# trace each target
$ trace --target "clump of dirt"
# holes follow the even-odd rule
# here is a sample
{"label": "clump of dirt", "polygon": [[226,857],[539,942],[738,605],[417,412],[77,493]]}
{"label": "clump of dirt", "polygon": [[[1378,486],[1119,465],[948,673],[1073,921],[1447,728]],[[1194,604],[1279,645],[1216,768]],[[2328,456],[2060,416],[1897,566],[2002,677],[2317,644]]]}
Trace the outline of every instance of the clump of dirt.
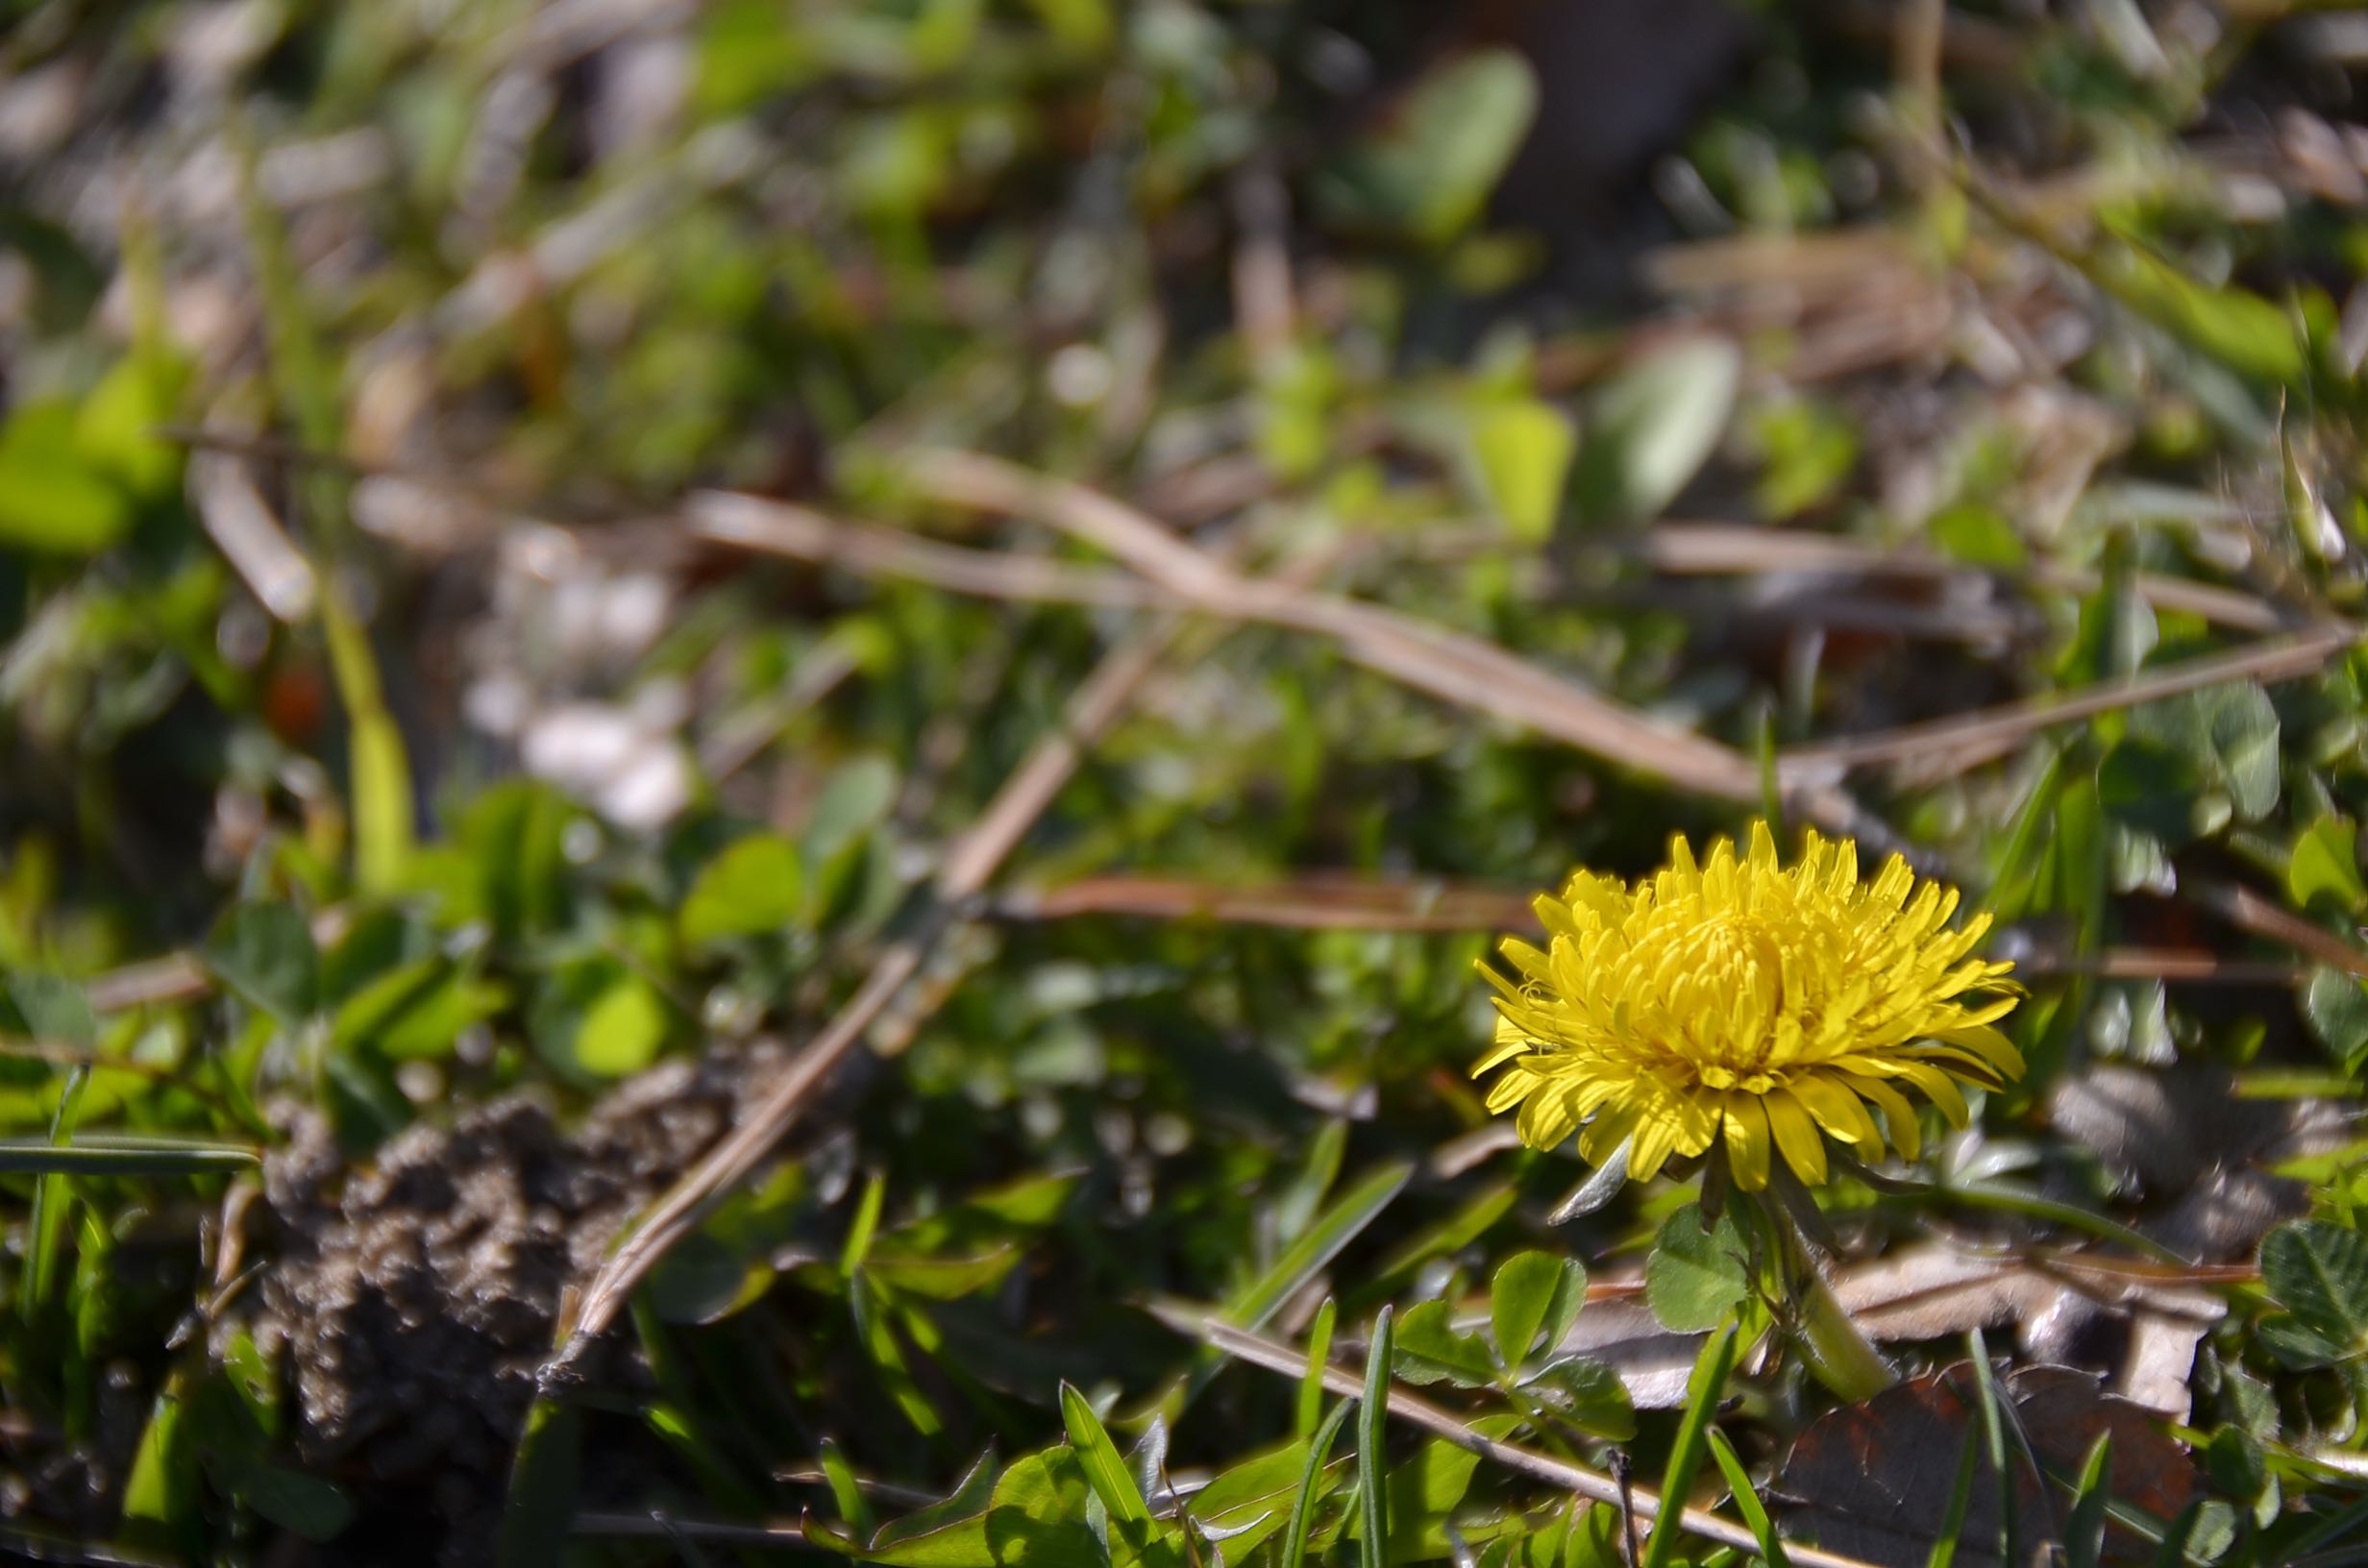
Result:
{"label": "clump of dirt", "polygon": [[[478,1106],[445,1125],[421,1124],[388,1141],[367,1164],[349,1167],[319,1112],[294,1106],[282,1113],[288,1139],[264,1162],[264,1195],[277,1227],[268,1266],[221,1333],[242,1325],[285,1371],[294,1394],[294,1436],[307,1462],[332,1473],[369,1477],[373,1498],[407,1494],[437,1539],[421,1543],[452,1562],[480,1560],[494,1531],[512,1447],[552,1339],[563,1288],[586,1276],[635,1207],[657,1192],[724,1134],[779,1052],[768,1049],[664,1065],[614,1090],[573,1130],[563,1129],[544,1102],[523,1093]],[[362,1524],[342,1539],[369,1538],[363,1555],[380,1561],[387,1540]]]}

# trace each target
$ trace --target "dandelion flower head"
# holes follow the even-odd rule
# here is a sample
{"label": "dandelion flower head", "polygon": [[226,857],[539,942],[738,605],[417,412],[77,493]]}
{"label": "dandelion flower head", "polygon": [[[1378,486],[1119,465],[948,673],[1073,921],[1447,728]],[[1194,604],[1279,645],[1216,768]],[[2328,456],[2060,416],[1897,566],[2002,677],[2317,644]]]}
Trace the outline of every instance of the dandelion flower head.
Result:
{"label": "dandelion flower head", "polygon": [[1628,1142],[1630,1176],[1650,1179],[1670,1158],[1696,1156],[1722,1141],[1734,1180],[1748,1190],[1767,1186],[1773,1149],[1806,1184],[1825,1182],[1829,1136],[1865,1161],[1882,1158],[1887,1141],[1912,1161],[1921,1142],[1912,1089],[1962,1127],[1968,1115],[1959,1081],[1995,1090],[2023,1072],[2022,1057],[1996,1025],[2020,995],[2008,964],[1968,957],[1990,924],[1985,914],[1952,928],[1958,890],[1918,878],[1898,855],[1862,883],[1855,842],[1809,834],[1799,861],[1782,867],[1767,824],[1755,822],[1745,853],[1722,837],[1699,863],[1684,836],[1673,838],[1667,868],[1634,884],[1583,870],[1534,903],[1549,936],[1545,949],[1509,938],[1500,948],[1515,976],[1481,967],[1498,991],[1495,1045],[1473,1073],[1500,1072],[1487,1097],[1492,1112],[1515,1110],[1523,1141],[1546,1149],[1578,1132],[1582,1156],[1599,1165]]}

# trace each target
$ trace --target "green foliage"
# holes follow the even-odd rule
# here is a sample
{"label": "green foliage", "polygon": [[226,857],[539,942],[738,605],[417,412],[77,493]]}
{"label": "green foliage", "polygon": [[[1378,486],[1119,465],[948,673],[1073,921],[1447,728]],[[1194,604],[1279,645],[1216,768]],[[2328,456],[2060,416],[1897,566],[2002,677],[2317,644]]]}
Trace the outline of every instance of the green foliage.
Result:
{"label": "green foliage", "polygon": [[1751,1282],[1749,1243],[1731,1210],[1721,1213],[1716,1223],[1707,1224],[1699,1208],[1690,1204],[1671,1214],[1661,1228],[1647,1264],[1646,1294],[1654,1314],[1665,1327],[1679,1332],[1701,1332],[1716,1328],[1749,1295]]}
{"label": "green foliage", "polygon": [[2289,1315],[2264,1324],[2264,1342],[2282,1359],[2298,1365],[2328,1365],[2368,1352],[2368,1239],[2356,1231],[2319,1222],[2306,1222],[2280,1227],[2262,1243],[2260,1263],[2264,1285]]}
{"label": "green foliage", "polygon": [[1426,74],[1388,125],[1339,159],[1318,189],[1345,221],[1436,243],[1452,238],[1477,216],[1535,117],[1540,88],[1530,62],[1508,50],[1481,50],[1443,63]]}
{"label": "green foliage", "polygon": [[1552,532],[1578,439],[1569,417],[1551,405],[1532,399],[1489,403],[1473,415],[1470,441],[1483,490],[1514,540],[1535,544]]}
{"label": "green foliage", "polygon": [[[2368,1437],[2368,1162],[2338,1135],[2367,1068],[2368,656],[2343,640],[2368,601],[2356,278],[2368,254],[2313,32],[2298,23],[2197,29],[2159,7],[1950,7],[1931,81],[1912,28],[1875,51],[1854,8],[1760,8],[1738,61],[1711,28],[1637,60],[1591,11],[1161,0],[691,5],[607,29],[531,4],[494,26],[437,8],[264,7],[226,32],[185,0],[42,10],[11,59],[30,109],[0,213],[0,1395],[12,1414],[9,1539],[59,1559],[268,1561],[391,1544],[463,1483],[507,1562],[720,1560],[754,1519],[799,1519],[813,1549],[908,1568],[1604,1568],[1626,1559],[1619,1513],[1387,1414],[1394,1379],[1486,1438],[1692,1497],[1707,1454],[1731,1525],[1781,1561],[1788,1451],[1832,1404],[1804,1372],[1770,1252],[1708,1157],[1640,1185],[1491,1139],[1476,958],[1575,866],[1641,872],[1672,831],[1735,831],[1755,809],[1944,874],[2031,991],[2005,1025],[2030,1070],[1951,1127],[1926,1114],[1917,1171],[1852,1166],[1785,1212],[1843,1284],[1914,1264],[1937,1228],[2008,1271],[2038,1259],[2146,1326],[2157,1286],[2225,1300],[2185,1381],[2191,1462],[2142,1504],[2150,1425],[2029,1458],[2012,1367],[1978,1348],[1962,1437],[1934,1450],[1931,1559],[2255,1565],[2341,1551]],[[580,1382],[531,1380],[585,1274],[697,1153],[733,1132],[773,1139],[770,1164],[698,1204]],[[396,1326],[306,1360],[260,1323],[337,1226],[381,1241],[362,1291]],[[763,1109],[845,1004],[911,957],[841,1069]],[[421,1258],[462,1255],[530,1286],[425,1313],[401,1288]],[[489,1108],[520,1134],[518,1210],[440,1139]],[[944,907],[931,889],[989,821],[1013,845],[983,894]],[[388,1188],[449,1228],[379,1232],[358,1217]],[[1261,1364],[1169,1331],[1207,1320],[1262,1336]],[[781,527],[760,550],[715,522],[720,490]],[[1155,629],[1218,559],[1245,578]],[[2233,175],[2217,126],[2279,128]],[[2235,1107],[2158,1139],[2152,1106]],[[1000,489],[945,453],[991,453],[1024,472]],[[1649,1560],[1717,1560],[1664,1524]],[[451,1347],[499,1341],[496,1387]],[[1958,1350],[1886,1343],[1911,1375]],[[1126,649],[1173,636],[1122,693]]]}

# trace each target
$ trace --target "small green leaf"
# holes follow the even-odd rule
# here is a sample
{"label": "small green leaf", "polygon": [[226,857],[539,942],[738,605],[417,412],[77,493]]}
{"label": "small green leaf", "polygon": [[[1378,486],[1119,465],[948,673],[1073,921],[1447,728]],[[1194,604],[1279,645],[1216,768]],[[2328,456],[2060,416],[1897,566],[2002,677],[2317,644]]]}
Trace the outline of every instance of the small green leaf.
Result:
{"label": "small green leaf", "polygon": [[1937,510],[1927,522],[1926,530],[1936,546],[1950,556],[1970,565],[1997,571],[2012,571],[2025,566],[2029,553],[2020,535],[1997,507],[1978,502],[1961,502]]}
{"label": "small green leaf", "polygon": [[1114,1522],[1127,1524],[1147,1524],[1152,1518],[1123,1458],[1080,1391],[1064,1380],[1060,1385],[1060,1400],[1064,1425],[1087,1482]]}
{"label": "small green leaf", "polygon": [[1741,376],[1741,352],[1724,337],[1697,334],[1669,345],[1624,368],[1596,394],[1589,406],[1576,480],[1580,501],[1590,517],[1604,521],[1636,521],[1657,517],[1690,480],[1718,445],[1733,409]]}
{"label": "small green leaf", "polygon": [[907,1420],[925,1437],[932,1437],[944,1430],[944,1420],[912,1375],[879,1295],[879,1286],[866,1275],[858,1272],[848,1279],[846,1298],[859,1336],[873,1363],[874,1371]]}
{"label": "small green leaf", "polygon": [[2115,743],[2099,763],[2097,784],[2100,804],[2115,821],[2178,847],[2198,835],[2197,802],[2205,788],[2204,779],[2188,754],[2167,744],[2134,736]]}
{"label": "small green leaf", "polygon": [[1225,1470],[1192,1498],[1187,1512],[1203,1532],[1220,1541],[1228,1560],[1238,1562],[1285,1527],[1306,1475],[1310,1447],[1306,1440],[1295,1440]]}
{"label": "small green leaf", "polygon": [[43,401],[17,406],[0,426],[0,548],[86,556],[110,548],[129,530],[135,516],[131,501],[106,473],[89,465],[75,449],[76,411],[70,404]]}
{"label": "small green leaf", "polygon": [[2324,899],[2331,909],[2356,914],[2368,900],[2368,886],[2363,886],[2356,851],[2357,826],[2350,819],[2331,814],[2321,817],[2295,839],[2287,870],[2287,889],[2296,906],[2308,909],[2315,899]]}
{"label": "small green leaf", "polygon": [[871,1512],[853,1465],[841,1444],[826,1437],[819,1446],[818,1458],[840,1517],[856,1531],[869,1534],[874,1529]]}
{"label": "small green leaf", "polygon": [[1477,1335],[1458,1332],[1451,1326],[1452,1313],[1446,1302],[1434,1299],[1410,1308],[1396,1328],[1396,1373],[1413,1383],[1428,1384],[1443,1381],[1468,1387],[1492,1384],[1497,1369],[1484,1341]]}
{"label": "small green leaf", "polygon": [[2215,1486],[2230,1496],[2248,1501],[2257,1496],[2268,1478],[2266,1460],[2260,1442],[2239,1427],[2224,1427],[2213,1433],[2205,1451],[2206,1469]]}
{"label": "small green leaf", "polygon": [[816,865],[827,862],[886,820],[898,796],[899,777],[895,765],[884,756],[865,755],[836,769],[824,785],[807,826],[804,841],[806,851]]}
{"label": "small green leaf", "polygon": [[655,1060],[668,1033],[669,1017],[666,1002],[645,979],[630,973],[620,976],[592,1002],[576,1033],[570,1065],[588,1076],[604,1079],[625,1077],[647,1067]]}
{"label": "small green leaf", "polygon": [[310,1542],[327,1542],[342,1532],[355,1518],[355,1507],[338,1486],[326,1480],[283,1466],[253,1464],[240,1467],[231,1489],[243,1504],[266,1520]]}
{"label": "small green leaf", "polygon": [[1586,1269],[1578,1261],[1527,1250],[1501,1264],[1492,1281],[1491,1301],[1492,1322],[1499,1356],[1508,1367],[1517,1367],[1527,1360],[1542,1329],[1545,1331],[1545,1347],[1549,1356],[1569,1332],[1586,1301]]}
{"label": "small green leaf", "polygon": [[246,903],[234,906],[217,921],[203,949],[203,959],[222,983],[247,1003],[266,1013],[285,1026],[294,1026],[312,1012],[318,997],[319,957],[304,916],[285,903]]}
{"label": "small green leaf", "polygon": [[135,497],[151,500],[170,495],[180,480],[184,465],[182,448],[156,435],[157,428],[171,421],[189,369],[185,362],[163,353],[138,353],[122,357],[82,399],[75,420],[75,452],[89,468],[110,478]]}
{"label": "small green leaf", "polygon": [[1352,224],[1393,231],[1437,244],[1452,238],[1475,219],[1514,156],[1536,114],[1540,86],[1523,57],[1508,49],[1481,49],[1454,57],[1429,70],[1402,98],[1382,130],[1325,173],[1318,189],[1326,206]]}
{"label": "small green leaf", "polygon": [[678,921],[682,941],[694,948],[727,938],[756,936],[782,930],[798,919],[803,894],[803,869],[796,846],[777,834],[758,834],[732,844],[703,867],[684,898]]}
{"label": "small green leaf", "polygon": [[[891,1547],[921,1547],[926,1538],[963,1523],[981,1523],[995,1489],[996,1476],[991,1455],[980,1458],[948,1497],[882,1526],[871,1544],[876,1551]],[[892,1558],[866,1554],[874,1561],[919,1561],[923,1559]],[[982,1556],[984,1544],[982,1531],[978,1541]]]}
{"label": "small green leaf", "polygon": [[8,995],[36,1040],[89,1052],[97,1043],[97,1019],[82,988],[59,975],[26,971],[8,976]]}
{"label": "small green leaf", "polygon": [[1661,1229],[1646,1266],[1646,1297],[1657,1319],[1672,1332],[1694,1333],[1715,1328],[1748,1293],[1747,1246],[1731,1211],[1721,1214],[1718,1224],[1704,1231],[1700,1208],[1690,1203],[1673,1213]]}
{"label": "small green leaf", "polygon": [[2193,279],[2165,258],[2152,253],[2137,236],[2123,236],[2123,243],[2101,256],[2094,274],[2103,286],[2126,304],[2240,374],[2267,382],[2298,387],[2307,380],[2308,362],[2286,307],[2233,284],[2211,286]]}
{"label": "small green leaf", "polygon": [[1023,1256],[1019,1247],[1007,1244],[987,1253],[968,1258],[927,1258],[890,1256],[875,1249],[863,1265],[873,1277],[901,1292],[930,1300],[955,1300],[993,1288],[1008,1277]]}
{"label": "small green leaf", "polygon": [[2273,1296],[2304,1326],[2351,1355],[2368,1349],[2368,1238],[2354,1231],[2323,1221],[2303,1221],[2281,1226],[2264,1240],[2260,1255],[2261,1277]]}
{"label": "small green leaf", "polygon": [[1620,1442],[1633,1437],[1637,1430],[1634,1404],[1625,1385],[1610,1366],[1587,1357],[1571,1356],[1545,1365],[1521,1382],[1520,1390],[1573,1423],[1602,1436]]}
{"label": "small green leaf", "polygon": [[998,1568],[1110,1568],[1110,1555],[1087,1520],[1087,1502],[1092,1493],[1073,1452],[1063,1447],[1019,1458],[999,1482],[986,1516],[988,1544]]}
{"label": "small green leaf", "polygon": [[1551,534],[1577,445],[1577,433],[1569,417],[1554,405],[1535,400],[1491,400],[1472,417],[1470,436],[1475,466],[1487,500],[1516,541],[1540,543]]}
{"label": "small green leaf", "polygon": [[2313,1034],[2348,1070],[2356,1070],[2368,1058],[2368,984],[2332,967],[2314,968],[2301,999],[2304,1015]]}

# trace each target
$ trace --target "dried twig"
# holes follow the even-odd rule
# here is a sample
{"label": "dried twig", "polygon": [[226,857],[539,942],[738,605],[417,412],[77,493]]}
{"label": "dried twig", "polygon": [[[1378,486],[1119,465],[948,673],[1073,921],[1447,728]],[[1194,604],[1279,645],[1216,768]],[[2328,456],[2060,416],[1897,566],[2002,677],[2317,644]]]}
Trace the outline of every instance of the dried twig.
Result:
{"label": "dried twig", "polygon": [[2356,977],[2368,979],[2368,953],[2239,885],[2189,879],[2184,888],[2189,896],[2244,930],[2287,946],[2309,959]]}
{"label": "dried twig", "polygon": [[[1018,891],[996,897],[987,910],[991,918],[1016,921],[1049,920],[1094,916],[1196,920],[1297,929],[1341,929],[1427,933],[1469,931],[1534,934],[1541,929],[1529,896],[1511,889],[1476,887],[1425,879],[1394,880],[1318,872],[1269,883],[1246,885],[1184,876],[1135,873],[1093,876],[1048,888]],[[2124,946],[2077,957],[2042,948],[2016,956],[2019,974],[2034,978],[2073,975],[2211,985],[2290,987],[2306,978],[2306,969],[2289,962],[2229,959],[2205,949]],[[2246,894],[2241,919],[2261,934],[2282,939],[2330,962],[2368,964],[2368,954],[2350,954],[2337,940]]]}
{"label": "dried twig", "polygon": [[91,980],[84,990],[93,1012],[103,1015],[146,1005],[159,1005],[197,999],[211,990],[211,976],[194,957],[180,952],[113,969]]}
{"label": "dried twig", "polygon": [[1309,929],[1332,928],[1426,932],[1537,928],[1529,898],[1519,893],[1418,881],[1398,882],[1318,873],[1277,883],[1246,885],[1193,878],[1151,875],[1095,876],[1053,888],[1008,894],[994,902],[992,914],[1008,919],[1056,919],[1084,915],[1127,915]]}
{"label": "dried twig", "polygon": [[[1777,572],[1828,573],[1930,580],[1967,576],[1972,569],[1920,551],[1886,550],[1838,536],[1738,525],[1662,523],[1646,534],[1640,549],[1655,569],[1676,576],[1718,576]],[[2140,572],[2131,578],[2132,591],[2155,608],[2185,612],[2232,628],[2264,633],[2278,632],[2292,624],[2277,606],[2247,593],[2179,577]],[[2101,580],[2095,572],[2043,564],[2031,570],[2030,578],[2040,586],[2078,596],[2094,592]]]}
{"label": "dried twig", "polygon": [[945,545],[894,528],[835,519],[806,507],[738,494],[711,492],[692,496],[683,512],[689,532],[708,542],[839,567],[867,576],[904,578],[974,597],[1133,609],[1182,605],[1189,601],[1125,572],[1080,566],[1034,555]]}
{"label": "dried twig", "polygon": [[[1103,551],[1204,613],[1274,625],[1328,637],[1357,663],[1431,696],[1537,731],[1620,765],[1659,775],[1678,785],[1733,800],[1756,801],[1762,793],[1758,770],[1749,758],[1713,740],[1657,723],[1580,684],[1539,668],[1484,640],[1439,627],[1385,606],[1246,576],[1109,495],[982,454],[948,452],[918,456],[906,474],[921,494],[949,504],[1036,518]],[[1805,769],[1786,781],[1788,798],[1802,813],[1838,827],[1876,834],[1881,828],[1815,769]]]}
{"label": "dried twig", "polygon": [[2269,683],[2308,676],[2362,639],[2362,628],[2347,624],[2312,627],[2288,637],[2183,661],[2146,674],[1860,737],[1814,743],[1788,749],[1782,758],[1787,767],[1854,767],[1916,760],[1918,780],[1928,782],[2005,754],[2035,733],[2056,725],[2223,683],[2247,679]]}

